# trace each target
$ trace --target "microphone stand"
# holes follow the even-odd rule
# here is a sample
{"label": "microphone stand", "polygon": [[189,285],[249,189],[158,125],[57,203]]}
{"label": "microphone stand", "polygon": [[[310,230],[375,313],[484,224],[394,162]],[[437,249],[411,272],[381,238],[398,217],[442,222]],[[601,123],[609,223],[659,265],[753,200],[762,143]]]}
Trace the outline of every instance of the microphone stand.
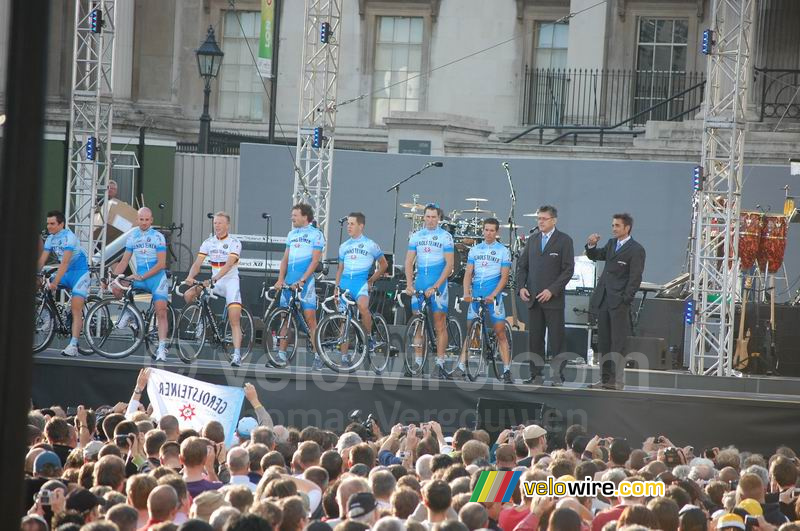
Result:
{"label": "microphone stand", "polygon": [[266,236],[265,259],[265,290],[267,284],[269,281],[269,265],[270,259],[272,255],[271,244],[271,228],[272,224],[271,215],[265,212],[261,214],[262,219],[264,219],[266,223]]}
{"label": "microphone stand", "polygon": [[[344,219],[339,219],[338,222],[340,226],[339,231],[339,246],[340,248],[342,244],[343,234],[343,224],[346,220],[348,218],[342,218]],[[337,250],[337,257],[338,255],[338,248]]]}
{"label": "microphone stand", "polygon": [[510,170],[508,165],[504,163],[503,167],[506,173],[510,189],[510,194],[511,204],[508,218],[509,230],[509,247],[513,249],[514,242],[516,241],[517,229],[515,222],[515,213],[516,195],[512,179]]}
{"label": "microphone stand", "polygon": [[393,259],[393,270],[397,263],[396,250],[397,223],[398,219],[399,197],[399,190],[400,186],[414,177],[420,174],[427,169],[434,165],[430,163],[426,163],[421,169],[396,183],[386,190],[387,193],[393,190],[395,191],[395,206],[393,228],[392,255]]}
{"label": "microphone stand", "polygon": [[[517,257],[519,250],[515,248],[517,241],[517,229],[515,221],[515,214],[516,194],[514,188],[510,170],[507,163],[503,163],[503,167],[506,173],[510,190],[510,194],[511,204],[508,218],[509,230],[509,249],[512,255],[512,266]],[[510,279],[510,294],[512,305],[512,330],[520,330],[517,312],[516,301],[517,293],[515,276],[512,271],[509,275]]]}

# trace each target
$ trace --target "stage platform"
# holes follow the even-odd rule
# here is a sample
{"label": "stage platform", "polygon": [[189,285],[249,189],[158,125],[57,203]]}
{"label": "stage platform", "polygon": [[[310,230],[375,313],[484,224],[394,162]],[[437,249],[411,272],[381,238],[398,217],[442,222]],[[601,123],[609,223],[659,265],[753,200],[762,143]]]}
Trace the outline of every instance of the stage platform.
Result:
{"label": "stage platform", "polygon": [[[277,423],[301,426],[315,425],[340,432],[349,422],[349,413],[357,409],[365,415],[372,413],[384,429],[398,422],[439,421],[448,433],[462,426],[475,426],[477,401],[496,409],[481,419],[493,431],[537,418],[557,437],[567,424],[584,424],[589,432],[609,436],[625,436],[637,444],[649,436],[665,434],[677,445],[692,445],[697,449],[732,444],[746,450],[770,453],[780,444],[798,445],[797,427],[800,423],[800,386],[797,379],[773,377],[725,378],[693,375],[680,371],[625,370],[625,391],[586,389],[585,384],[599,379],[598,367],[569,366],[566,373],[568,381],[563,387],[520,384],[517,363],[513,370],[517,383],[506,386],[493,378],[473,382],[432,380],[427,378],[406,378],[396,373],[379,377],[366,371],[340,376],[328,370],[313,373],[305,366],[286,371],[263,367],[264,355],[258,353],[238,370],[218,361],[204,358],[189,366],[174,358],[158,367],[217,384],[240,386],[249,381],[257,387],[260,398]],[[67,359],[52,349],[35,356],[32,395],[35,406],[42,407],[53,404],[98,406],[128,400],[139,369],[152,363],[151,359],[136,355],[117,362],[93,356]],[[498,408],[514,408],[501,419]],[[545,417],[540,419],[542,404],[546,409]]]}

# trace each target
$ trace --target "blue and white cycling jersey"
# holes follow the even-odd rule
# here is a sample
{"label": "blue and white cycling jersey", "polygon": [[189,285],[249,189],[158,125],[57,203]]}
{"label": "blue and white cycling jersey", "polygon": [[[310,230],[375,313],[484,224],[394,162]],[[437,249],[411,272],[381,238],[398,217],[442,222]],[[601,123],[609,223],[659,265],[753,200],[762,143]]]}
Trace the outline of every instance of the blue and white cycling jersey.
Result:
{"label": "blue and white cycling jersey", "polygon": [[501,278],[502,268],[511,266],[511,256],[509,251],[504,245],[496,241],[492,244],[488,244],[484,242],[474,246],[469,251],[467,263],[473,265],[472,288],[474,295],[480,297],[489,295],[497,286]]}
{"label": "blue and white cycling jersey", "polygon": [[418,277],[430,279],[431,278],[438,279],[445,265],[445,253],[453,253],[454,247],[452,236],[442,228],[438,227],[432,230],[424,228],[412,234],[409,240],[409,251],[416,251],[416,265]]}
{"label": "blue and white cycling jersey", "polygon": [[324,237],[321,231],[310,224],[301,228],[295,228],[288,233],[286,247],[288,250],[288,263],[285,281],[288,284],[293,284],[300,280],[303,275],[310,265],[314,251],[322,251],[324,247]]}
{"label": "blue and white cycling jersey", "polygon": [[350,238],[339,247],[339,263],[344,265],[342,279],[357,281],[366,281],[369,277],[375,261],[380,259],[384,254],[380,248],[375,242],[363,235],[356,239]]}
{"label": "blue and white cycling jersey", "polygon": [[88,271],[88,262],[86,253],[80,245],[78,238],[71,230],[65,228],[55,234],[52,234],[48,236],[44,244],[44,250],[55,254],[59,262],[63,262],[64,253],[70,251],[73,253],[66,272],[82,270]]}
{"label": "blue and white cycling jersey", "polygon": [[158,231],[152,227],[146,231],[143,231],[137,226],[129,236],[126,242],[126,251],[132,253],[136,264],[136,271],[139,275],[143,275],[151,269],[158,263],[158,252],[166,252],[166,244],[164,236]]}

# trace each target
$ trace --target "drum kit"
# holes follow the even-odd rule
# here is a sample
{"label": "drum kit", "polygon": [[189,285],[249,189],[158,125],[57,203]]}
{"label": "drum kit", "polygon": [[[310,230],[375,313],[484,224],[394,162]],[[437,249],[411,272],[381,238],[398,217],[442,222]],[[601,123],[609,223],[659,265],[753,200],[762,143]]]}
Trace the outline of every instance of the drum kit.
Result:
{"label": "drum kit", "polygon": [[[483,241],[483,222],[485,218],[496,217],[495,212],[487,209],[485,203],[488,203],[488,199],[476,197],[469,197],[464,200],[469,203],[471,208],[454,210],[444,216],[439,225],[453,236],[454,244],[454,267],[449,280],[458,283],[462,282],[470,249]],[[416,232],[424,227],[424,211],[427,203],[419,203],[419,196],[415,194],[412,198],[412,202],[400,204],[400,207],[407,210],[402,216],[411,221],[411,232]],[[510,249],[513,256],[520,248],[520,238],[514,238]],[[501,231],[511,228],[521,229],[518,224],[513,227],[508,224],[500,224]]]}

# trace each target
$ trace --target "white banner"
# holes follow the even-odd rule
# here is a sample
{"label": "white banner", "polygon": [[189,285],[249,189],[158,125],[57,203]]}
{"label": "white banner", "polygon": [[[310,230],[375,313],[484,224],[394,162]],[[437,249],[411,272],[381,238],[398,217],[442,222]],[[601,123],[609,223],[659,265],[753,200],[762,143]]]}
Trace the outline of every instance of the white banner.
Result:
{"label": "white banner", "polygon": [[226,447],[230,447],[234,442],[234,435],[244,398],[244,390],[241,388],[217,385],[201,381],[160,369],[151,368],[147,389],[148,398],[153,406],[153,416],[158,419],[165,415],[174,415],[178,420],[181,429],[190,428],[200,431],[207,422],[213,420],[219,421],[225,429]]}

